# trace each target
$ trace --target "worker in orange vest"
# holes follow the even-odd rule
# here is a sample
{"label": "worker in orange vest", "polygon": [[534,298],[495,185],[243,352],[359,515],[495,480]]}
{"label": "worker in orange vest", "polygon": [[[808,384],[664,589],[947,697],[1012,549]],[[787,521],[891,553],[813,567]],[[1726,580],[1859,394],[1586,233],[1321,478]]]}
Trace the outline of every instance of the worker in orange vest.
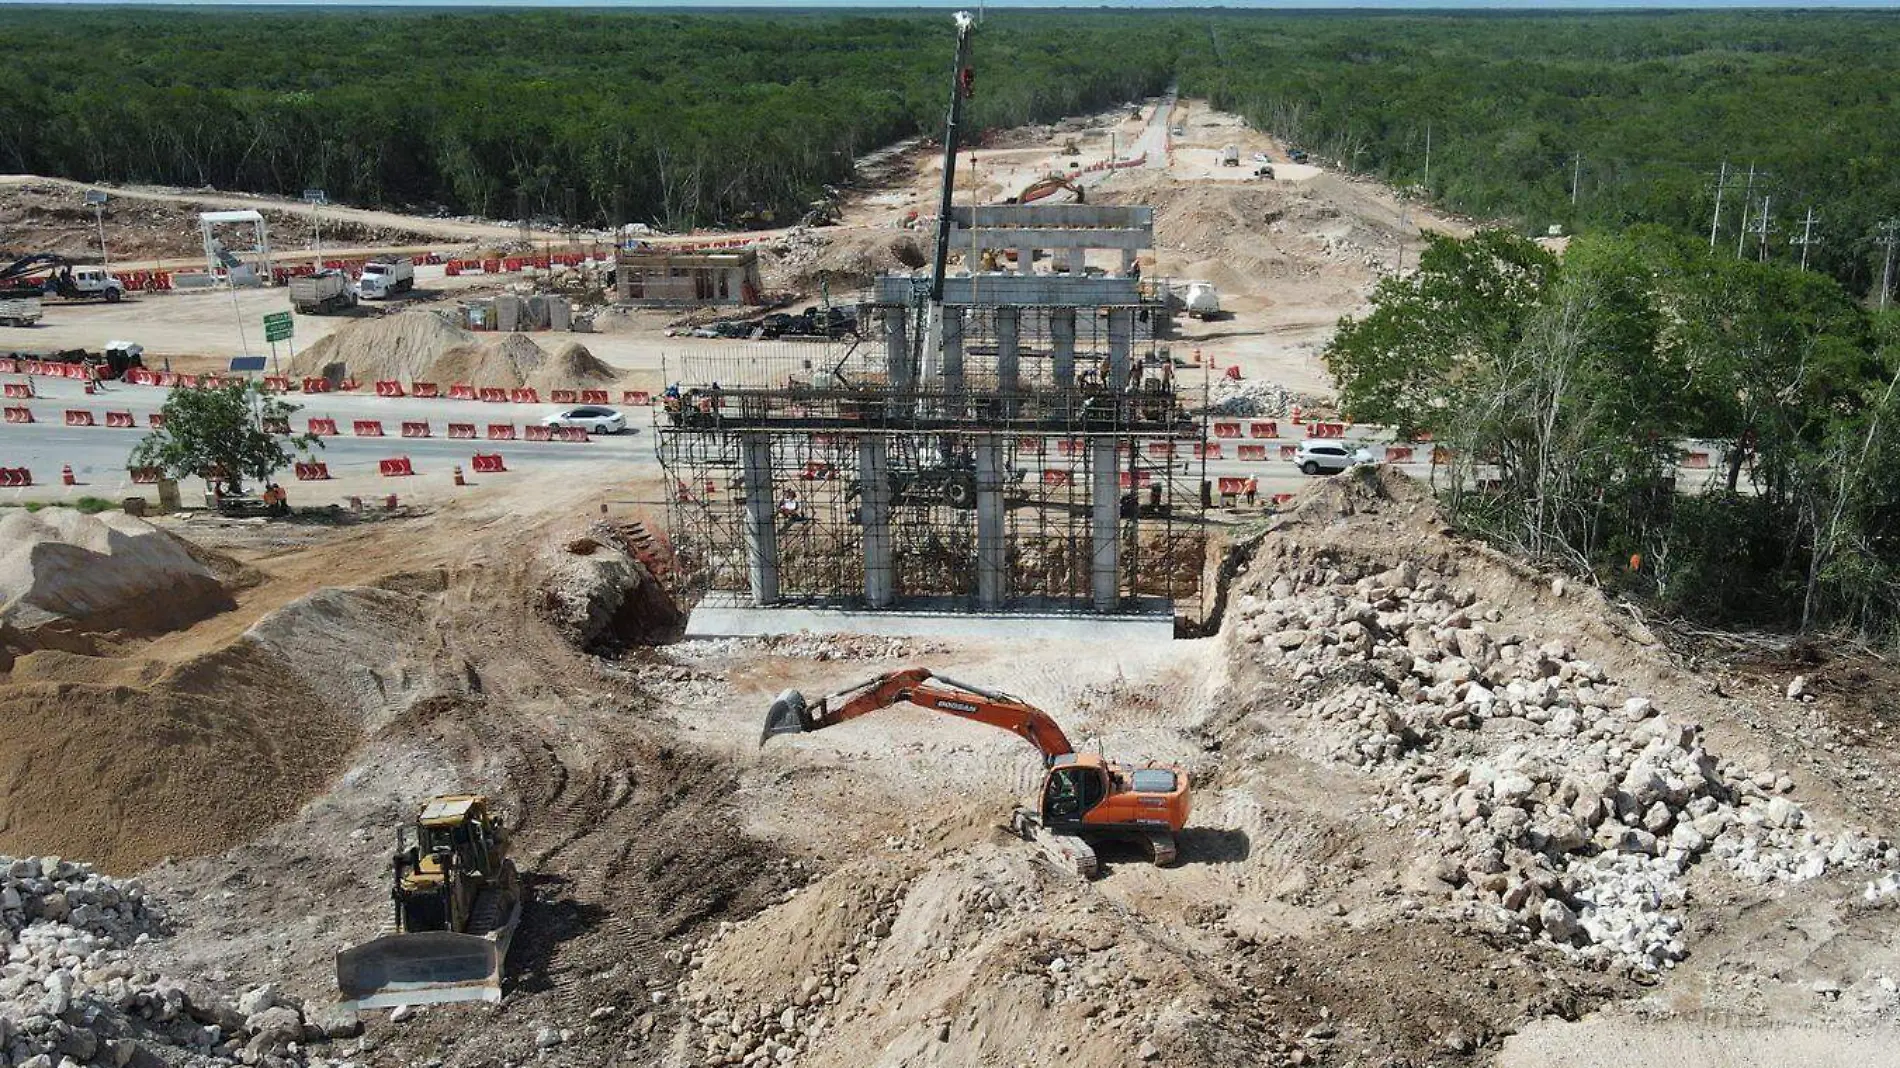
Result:
{"label": "worker in orange vest", "polygon": [[1246,481],[1244,488],[1247,503],[1250,507],[1255,504],[1258,492],[1257,478],[1249,476]]}

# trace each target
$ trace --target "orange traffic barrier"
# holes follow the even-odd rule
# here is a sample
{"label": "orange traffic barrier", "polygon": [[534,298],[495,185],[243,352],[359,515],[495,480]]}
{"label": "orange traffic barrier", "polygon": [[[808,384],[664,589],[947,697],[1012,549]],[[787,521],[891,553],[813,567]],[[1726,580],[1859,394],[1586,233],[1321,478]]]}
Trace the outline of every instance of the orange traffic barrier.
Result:
{"label": "orange traffic barrier", "polygon": [[537,390],[530,388],[519,388],[509,391],[509,399],[516,403],[539,403],[540,399]]}
{"label": "orange traffic barrier", "polygon": [[1272,503],[1278,505],[1286,503],[1292,499],[1294,495],[1293,493],[1277,493],[1272,495]]}
{"label": "orange traffic barrier", "polygon": [[291,432],[290,423],[287,417],[281,418],[267,418],[262,421],[262,428],[266,433],[277,434],[288,436]]}
{"label": "orange traffic barrier", "polygon": [[482,387],[477,392],[480,401],[492,403],[503,403],[507,402],[509,395],[507,390],[493,387]]}
{"label": "orange traffic barrier", "polygon": [[1414,449],[1409,446],[1386,446],[1385,451],[1385,463],[1409,463],[1413,462]]}
{"label": "orange traffic barrier", "polygon": [[623,404],[629,406],[645,406],[651,403],[651,394],[647,391],[623,391]]}
{"label": "orange traffic barrier", "polygon": [[134,428],[136,424],[134,414],[128,411],[118,412],[107,411],[105,415],[105,425],[110,428]]}
{"label": "orange traffic barrier", "polygon": [[1278,458],[1282,460],[1294,460],[1297,456],[1297,445],[1291,444],[1281,444],[1278,450]]}
{"label": "orange traffic barrier", "polygon": [[401,436],[405,438],[427,438],[432,436],[429,422],[423,421],[403,421],[401,425]]}
{"label": "orange traffic barrier", "polygon": [[554,429],[553,440],[568,442],[585,443],[591,440],[586,430],[580,427],[561,427]]}
{"label": "orange traffic barrier", "polygon": [[354,391],[358,389],[360,385],[357,380],[350,378],[346,378],[338,383],[337,389],[341,391]]}
{"label": "orange traffic barrier", "polygon": [[1248,430],[1249,437],[1260,439],[1269,439],[1279,437],[1277,423],[1272,421],[1253,421],[1249,423]]}
{"label": "orange traffic barrier", "polygon": [[1045,469],[1042,473],[1042,480],[1045,485],[1070,485],[1073,481],[1073,472],[1065,469]]}
{"label": "orange traffic barrier", "polygon": [[288,376],[265,376],[263,379],[264,387],[267,391],[283,393],[289,391],[290,386]]}
{"label": "orange traffic barrier", "polygon": [[395,380],[379,380],[374,383],[375,394],[379,397],[405,397],[405,392],[400,382]]}
{"label": "orange traffic barrier", "polygon": [[1212,424],[1214,436],[1220,438],[1237,438],[1241,436],[1241,427],[1238,421],[1232,422],[1216,422]]}
{"label": "orange traffic barrier", "polygon": [[34,485],[30,470],[24,467],[16,468],[8,468],[0,467],[0,487],[15,488]]}
{"label": "orange traffic barrier", "polygon": [[496,424],[492,423],[487,425],[487,439],[492,440],[514,440],[516,436],[516,429],[513,424]]}
{"label": "orange traffic barrier", "polygon": [[36,422],[31,409],[23,406],[7,406],[4,410],[4,423],[31,423]]}
{"label": "orange traffic barrier", "polygon": [[296,462],[294,466],[295,477],[302,481],[327,480],[331,478],[326,462]]}
{"label": "orange traffic barrier", "polygon": [[77,426],[88,427],[96,425],[93,414],[89,411],[69,409],[64,412],[64,422],[66,426]]}
{"label": "orange traffic barrier", "polygon": [[1122,471],[1118,473],[1118,484],[1121,489],[1129,489],[1150,484],[1153,480],[1153,471],[1142,470],[1135,472]]}
{"label": "orange traffic barrier", "polygon": [[1157,458],[1171,458],[1175,456],[1176,450],[1173,442],[1150,442],[1147,447],[1147,452],[1150,457]]}
{"label": "orange traffic barrier", "polygon": [[555,389],[550,392],[549,398],[552,403],[559,404],[569,404],[578,403],[579,398],[578,391],[573,389]]}
{"label": "orange traffic barrier", "polygon": [[163,429],[165,425],[165,416],[161,413],[153,413],[148,416],[148,424],[151,429],[156,430]]}
{"label": "orange traffic barrier", "polygon": [[1217,491],[1222,497],[1237,496],[1245,492],[1246,479],[1241,477],[1232,477],[1222,476],[1217,479]]}
{"label": "orange traffic barrier", "polygon": [[473,400],[477,399],[475,388],[471,384],[461,383],[451,384],[447,395],[449,399],[468,400]]}
{"label": "orange traffic barrier", "polygon": [[366,436],[381,437],[385,436],[383,426],[380,420],[354,420],[353,425],[354,436]]}
{"label": "orange traffic barrier", "polygon": [[491,454],[475,453],[472,458],[473,470],[477,473],[492,473],[505,472],[507,469],[500,454]]}
{"label": "orange traffic barrier", "polygon": [[553,429],[545,426],[530,425],[524,427],[522,436],[524,440],[542,442],[554,440]]}
{"label": "orange traffic barrier", "polygon": [[423,399],[432,399],[440,396],[438,384],[431,382],[422,382],[418,381],[411,384],[411,396]]}
{"label": "orange traffic barrier", "polygon": [[579,403],[594,405],[605,405],[610,403],[608,390],[580,390],[579,395]]}
{"label": "orange traffic barrier", "polygon": [[319,377],[304,377],[301,382],[301,389],[305,394],[331,392],[331,386],[327,379]]}
{"label": "orange traffic barrier", "polygon": [[4,394],[5,398],[30,399],[35,396],[33,384],[29,381],[19,383],[9,382],[4,384]]}
{"label": "orange traffic barrier", "polygon": [[1343,438],[1345,429],[1344,424],[1316,422],[1307,425],[1307,437],[1313,439],[1334,439]]}
{"label": "orange traffic barrier", "polygon": [[415,474],[411,460],[407,456],[396,458],[378,460],[380,474],[386,477],[407,476]]}
{"label": "orange traffic barrier", "polygon": [[336,420],[332,418],[323,418],[313,417],[308,420],[308,432],[313,435],[324,436],[335,436],[339,434]]}
{"label": "orange traffic barrier", "polygon": [[1267,446],[1259,444],[1243,444],[1238,447],[1238,458],[1242,461],[1265,461],[1267,457]]}
{"label": "orange traffic barrier", "polygon": [[1223,446],[1217,442],[1199,443],[1196,447],[1197,458],[1204,459],[1223,459]]}
{"label": "orange traffic barrier", "polygon": [[447,425],[447,437],[451,439],[472,439],[477,436],[475,424],[469,423],[458,423],[452,422]]}

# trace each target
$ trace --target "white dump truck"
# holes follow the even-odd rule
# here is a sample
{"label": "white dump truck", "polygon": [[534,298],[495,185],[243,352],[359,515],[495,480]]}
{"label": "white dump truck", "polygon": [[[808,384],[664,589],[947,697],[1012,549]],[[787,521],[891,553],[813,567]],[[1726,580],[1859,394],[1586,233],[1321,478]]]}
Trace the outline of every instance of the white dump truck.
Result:
{"label": "white dump truck", "polygon": [[1240,163],[1240,151],[1237,145],[1230,144],[1223,147],[1220,152],[1220,165],[1238,167]]}
{"label": "white dump truck", "polygon": [[0,326],[19,327],[35,325],[42,316],[42,307],[40,297],[35,293],[8,293],[0,292]]}
{"label": "white dump truck", "polygon": [[1199,281],[1186,283],[1183,299],[1184,308],[1191,318],[1205,320],[1216,319],[1221,316],[1221,306],[1215,286],[1211,283]]}
{"label": "white dump truck", "polygon": [[358,282],[358,293],[364,299],[385,299],[413,289],[414,271],[412,262],[407,257],[379,257],[366,263]]}
{"label": "white dump truck", "polygon": [[291,278],[289,287],[291,304],[295,311],[302,314],[326,314],[345,310],[357,303],[347,275],[337,270],[328,269]]}

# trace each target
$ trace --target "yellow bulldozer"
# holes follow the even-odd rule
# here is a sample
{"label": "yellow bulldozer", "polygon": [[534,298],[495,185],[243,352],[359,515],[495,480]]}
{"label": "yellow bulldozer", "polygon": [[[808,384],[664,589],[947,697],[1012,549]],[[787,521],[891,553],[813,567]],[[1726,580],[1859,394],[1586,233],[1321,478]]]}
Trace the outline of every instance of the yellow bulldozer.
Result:
{"label": "yellow bulldozer", "polygon": [[521,914],[523,895],[520,877],[509,854],[509,836],[487,798],[473,794],[431,797],[420,807],[411,843],[406,828],[399,829],[392,867],[393,928],[383,936],[337,954],[337,983],[345,1007],[358,1010],[467,1001],[500,1001],[503,963]]}

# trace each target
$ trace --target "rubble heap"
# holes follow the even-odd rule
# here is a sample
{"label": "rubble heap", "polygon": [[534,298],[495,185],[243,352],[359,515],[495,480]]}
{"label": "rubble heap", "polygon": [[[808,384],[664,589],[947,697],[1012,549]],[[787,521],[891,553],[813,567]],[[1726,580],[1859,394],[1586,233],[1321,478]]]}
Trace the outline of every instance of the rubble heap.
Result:
{"label": "rubble heap", "polygon": [[308,1057],[305,1044],[358,1035],[362,1029],[353,1014],[311,1011],[265,985],[232,1001],[200,982],[155,975],[139,963],[137,948],[164,934],[165,913],[136,880],[114,879],[58,857],[0,858],[0,1068],[74,1068],[79,1065],[125,1066],[159,1057],[168,1063],[203,1065],[323,1066],[326,1060]]}
{"label": "rubble heap", "polygon": [[1287,684],[1286,708],[1301,724],[1286,741],[1312,759],[1357,767],[1384,780],[1389,802],[1385,818],[1415,828],[1421,847],[1440,852],[1432,871],[1463,918],[1496,923],[1521,936],[1540,937],[1587,961],[1655,970],[1686,956],[1677,909],[1683,900],[1681,877],[1694,865],[1714,860],[1752,883],[1808,880],[1840,868],[1878,870],[1900,864],[1900,852],[1863,832],[1819,829],[1790,795],[1796,784],[1786,773],[1727,762],[1709,750],[1699,724],[1665,712],[1651,696],[1629,690],[1565,639],[1521,633],[1472,588],[1406,561],[1387,567],[1339,551],[1277,541],[1263,547],[1226,623],[1235,654]]}

